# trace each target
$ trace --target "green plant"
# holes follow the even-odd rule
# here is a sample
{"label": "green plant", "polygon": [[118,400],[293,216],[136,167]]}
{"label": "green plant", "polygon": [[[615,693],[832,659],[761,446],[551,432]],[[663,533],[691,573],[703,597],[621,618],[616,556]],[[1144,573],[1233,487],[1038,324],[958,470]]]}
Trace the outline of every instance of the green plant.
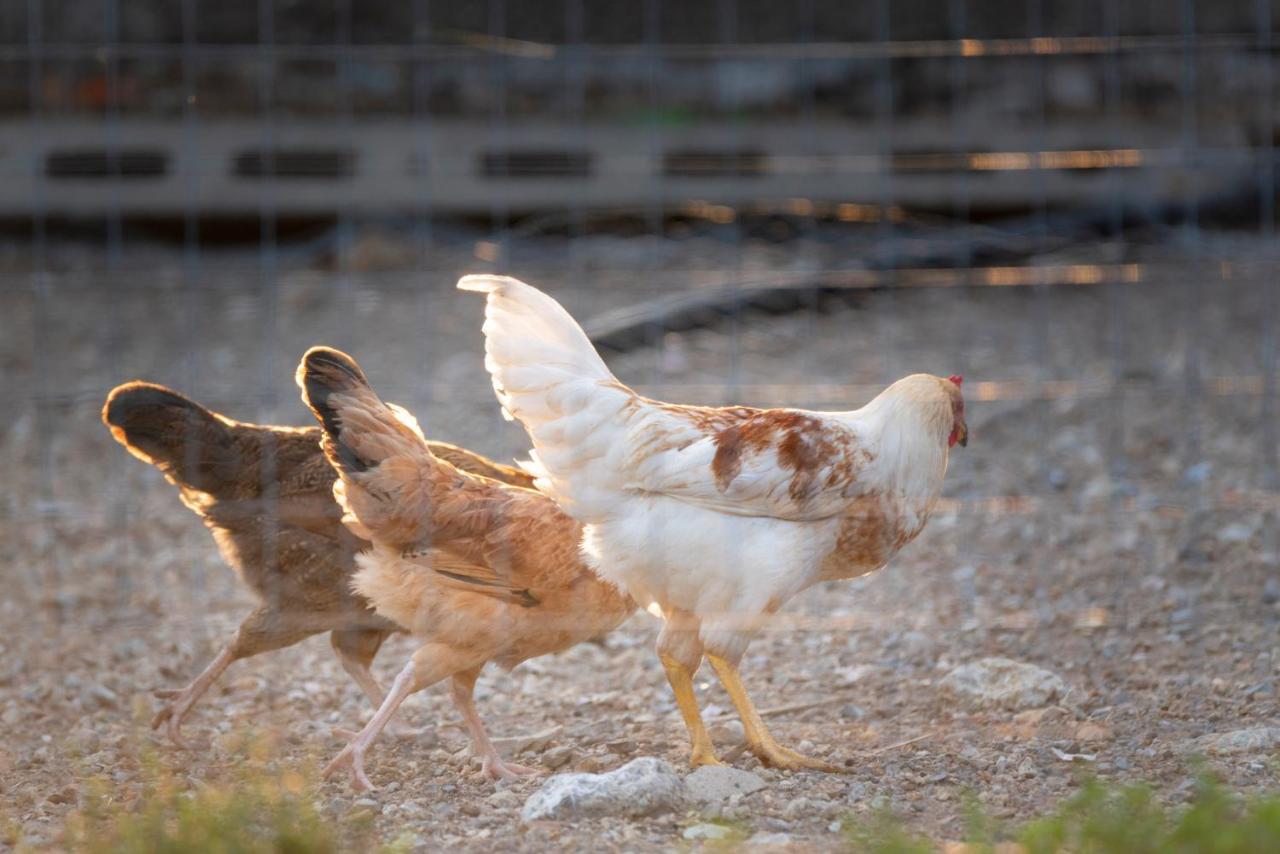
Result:
{"label": "green plant", "polygon": [[271,751],[265,744],[251,746],[247,756],[222,781],[193,785],[153,755],[144,756],[141,764],[143,780],[140,790],[121,794],[103,778],[84,780],[84,806],[68,818],[65,848],[89,854],[148,852],[159,854],[209,850],[226,854],[318,854],[353,848],[372,848],[372,815],[340,823],[323,815],[315,805],[314,776],[309,769],[279,768],[265,758]]}
{"label": "green plant", "polygon": [[[1150,787],[1140,783],[1120,785],[1085,779],[1079,792],[1067,799],[1051,813],[1026,823],[1018,832],[1008,833],[973,800],[967,801],[965,811],[966,840],[955,849],[971,853],[1016,850],[1032,854],[1165,854],[1250,854],[1280,850],[1280,795],[1271,794],[1247,798],[1231,793],[1209,774],[1201,777],[1189,804],[1173,810],[1162,805]],[[883,809],[867,817],[846,819],[846,837],[850,850],[870,854],[921,854],[938,850],[938,844],[907,830],[897,818]]]}
{"label": "green plant", "polygon": [[1106,786],[1095,780],[1086,781],[1080,792],[1068,800],[1054,814],[1029,823],[1019,837],[1029,854],[1051,854],[1064,850],[1088,852],[1185,852],[1189,854],[1250,854],[1254,852],[1280,850],[1280,797],[1269,795],[1247,799],[1232,795],[1214,777],[1201,776],[1191,802],[1184,808],[1171,811],[1161,805],[1147,785]]}
{"label": "green plant", "polygon": [[898,818],[886,807],[872,812],[869,817],[851,818],[844,822],[846,839],[852,850],[869,854],[932,854],[936,847],[923,837],[913,834],[905,829]]}

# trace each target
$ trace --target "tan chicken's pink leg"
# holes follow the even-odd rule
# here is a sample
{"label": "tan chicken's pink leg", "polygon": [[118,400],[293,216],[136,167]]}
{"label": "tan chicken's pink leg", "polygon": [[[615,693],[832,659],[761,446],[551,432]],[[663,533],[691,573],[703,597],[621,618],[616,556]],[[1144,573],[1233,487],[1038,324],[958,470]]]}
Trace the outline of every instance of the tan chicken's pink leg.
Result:
{"label": "tan chicken's pink leg", "polygon": [[453,674],[451,691],[454,704],[463,717],[472,741],[472,753],[482,758],[482,772],[494,780],[515,778],[540,774],[541,770],[503,760],[489,738],[483,723],[475,707],[473,697],[474,686],[482,668],[476,668],[462,673]]}
{"label": "tan chicken's pink leg", "polygon": [[384,701],[367,724],[329,764],[322,774],[327,779],[344,766],[350,769],[353,785],[357,790],[370,791],[374,788],[364,771],[364,757],[405,699],[409,696],[439,681],[446,676],[476,666],[474,657],[464,657],[445,645],[433,643],[420,647],[396,677]]}
{"label": "tan chicken's pink leg", "polygon": [[189,747],[182,738],[180,729],[183,721],[190,712],[193,706],[236,658],[232,643],[222,650],[191,683],[179,690],[165,689],[154,691],[155,697],[171,700],[155,716],[152,721],[152,729],[157,729],[163,724],[167,724],[167,733],[170,739],[176,746],[185,749]]}
{"label": "tan chicken's pink leg", "polygon": [[735,706],[741,719],[748,748],[766,765],[776,768],[795,770],[810,769],[836,773],[844,773],[845,769],[820,759],[809,757],[778,744],[769,731],[746,692],[739,675],[737,664],[708,653],[708,659]]}
{"label": "tan chicken's pink leg", "polygon": [[370,721],[328,765],[322,774],[326,780],[343,766],[350,767],[353,787],[361,791],[371,791],[374,787],[364,771],[364,756],[403,701],[426,685],[419,685],[415,677],[415,662],[411,659],[397,676],[390,691]]}

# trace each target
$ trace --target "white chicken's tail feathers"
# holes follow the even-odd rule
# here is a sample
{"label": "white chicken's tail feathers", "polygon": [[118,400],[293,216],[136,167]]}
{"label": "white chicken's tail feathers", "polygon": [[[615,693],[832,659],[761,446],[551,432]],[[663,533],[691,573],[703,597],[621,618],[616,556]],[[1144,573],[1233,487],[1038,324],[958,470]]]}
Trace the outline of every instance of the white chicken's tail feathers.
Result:
{"label": "white chicken's tail feathers", "polygon": [[612,379],[612,375],[580,326],[557,301],[535,288],[511,277],[488,275],[467,275],[459,280],[458,289],[487,294],[485,333],[490,343],[486,350],[490,358],[507,367],[523,363],[561,369],[577,375],[603,380]]}
{"label": "white chicken's tail feathers", "polygon": [[578,323],[552,297],[516,279],[491,275],[468,275],[459,280],[458,289],[484,293],[487,297],[484,331],[486,338],[485,364],[505,414],[520,421],[533,440],[534,452],[524,468],[536,478],[536,487],[557,500],[566,511],[585,522],[603,497],[597,478],[605,473],[598,465],[610,450],[610,427],[633,394],[617,382]]}

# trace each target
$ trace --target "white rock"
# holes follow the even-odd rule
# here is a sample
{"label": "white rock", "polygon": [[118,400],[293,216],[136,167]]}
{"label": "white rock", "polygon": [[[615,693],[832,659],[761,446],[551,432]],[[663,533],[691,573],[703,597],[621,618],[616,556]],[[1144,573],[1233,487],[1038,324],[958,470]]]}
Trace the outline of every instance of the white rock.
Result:
{"label": "white rock", "polygon": [[714,743],[734,746],[745,743],[745,733],[742,724],[736,719],[715,724],[708,728],[708,732]]}
{"label": "white rock", "polygon": [[941,680],[940,686],[945,692],[983,708],[999,708],[1013,710],[1042,707],[1066,696],[1069,687],[1059,676],[1036,666],[999,657],[991,657],[957,667]]}
{"label": "white rock", "polygon": [[767,788],[767,783],[756,774],[728,766],[706,765],[696,769],[685,778],[684,783],[691,798],[701,803],[721,803],[726,802],[736,795],[746,795]]}
{"label": "white rock", "polygon": [[700,823],[687,827],[681,834],[685,840],[717,840],[726,839],[732,832],[730,828],[726,826],[712,823]]}
{"label": "white rock", "polygon": [[791,835],[784,832],[759,832],[750,837],[746,842],[745,847],[752,849],[769,849],[789,848],[793,842]]}
{"label": "white rock", "polygon": [[587,816],[626,816],[635,817],[659,814],[682,808],[688,797],[685,785],[667,762],[654,757],[640,757],[613,771],[600,774],[576,773],[553,776],[525,801],[521,817],[524,822],[569,819]]}
{"label": "white rock", "polygon": [[1234,522],[1223,527],[1217,534],[1217,539],[1222,542],[1233,543],[1247,542],[1252,539],[1255,529],[1252,525],[1242,522]]}
{"label": "white rock", "polygon": [[1220,733],[1205,735],[1189,742],[1188,747],[1190,751],[1212,755],[1225,755],[1254,752],[1261,753],[1269,751],[1280,745],[1280,727],[1272,726],[1261,726]]}
{"label": "white rock", "polygon": [[809,816],[814,807],[808,798],[802,796],[793,799],[788,802],[782,812],[782,816],[785,820],[792,821],[796,821],[801,820]]}
{"label": "white rock", "polygon": [[91,700],[100,707],[109,708],[116,708],[119,703],[119,698],[117,694],[109,688],[100,684],[92,684],[88,688],[86,693]]}
{"label": "white rock", "polygon": [[520,802],[519,797],[516,793],[505,789],[496,792],[486,798],[486,803],[491,807],[498,809],[513,809],[520,806]]}

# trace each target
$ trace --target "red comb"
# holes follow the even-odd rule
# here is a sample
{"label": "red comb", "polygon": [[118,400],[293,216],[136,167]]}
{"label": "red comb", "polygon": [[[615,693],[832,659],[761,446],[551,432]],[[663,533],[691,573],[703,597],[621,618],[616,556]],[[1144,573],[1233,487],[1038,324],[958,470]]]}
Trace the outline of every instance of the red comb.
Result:
{"label": "red comb", "polygon": [[956,385],[961,387],[963,380],[963,376],[957,374],[955,375],[951,375],[948,379]]}

